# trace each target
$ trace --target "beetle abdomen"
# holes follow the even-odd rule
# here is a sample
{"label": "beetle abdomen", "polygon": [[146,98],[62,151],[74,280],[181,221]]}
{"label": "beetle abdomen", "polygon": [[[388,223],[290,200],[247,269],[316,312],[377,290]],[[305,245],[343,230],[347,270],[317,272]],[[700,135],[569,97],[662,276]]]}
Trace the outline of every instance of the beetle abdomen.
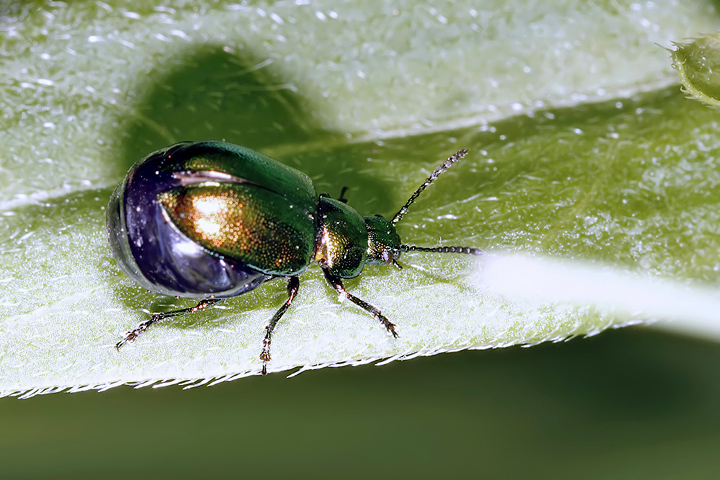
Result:
{"label": "beetle abdomen", "polygon": [[281,195],[256,185],[247,183],[210,183],[184,187],[160,193],[158,200],[170,219],[182,233],[210,251],[238,260],[262,273],[286,276],[295,275],[303,272],[312,259],[315,243],[315,221],[303,210],[290,203]]}
{"label": "beetle abdomen", "polygon": [[235,296],[251,290],[273,277],[257,270],[240,261],[208,250],[180,231],[168,218],[163,208],[157,201],[158,195],[182,187],[182,180],[173,173],[174,158],[187,144],[179,144],[154,153],[134,165],[124,180],[113,193],[107,210],[107,224],[109,239],[113,254],[122,270],[144,288],[165,295],[202,298]]}

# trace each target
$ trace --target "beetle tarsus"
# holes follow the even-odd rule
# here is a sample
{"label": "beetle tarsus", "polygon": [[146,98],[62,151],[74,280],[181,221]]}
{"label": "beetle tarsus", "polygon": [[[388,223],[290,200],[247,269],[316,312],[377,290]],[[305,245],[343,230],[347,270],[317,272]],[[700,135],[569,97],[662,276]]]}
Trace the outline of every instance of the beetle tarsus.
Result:
{"label": "beetle tarsus", "polygon": [[394,338],[398,338],[398,334],[395,329],[396,325],[390,322],[384,317],[381,321],[382,321],[385,326],[387,330]]}
{"label": "beetle tarsus", "polygon": [[267,375],[267,364],[271,359],[270,355],[270,351],[271,335],[267,326],[266,328],[266,333],[265,337],[263,341],[263,349],[260,355],[260,359],[262,360],[262,375]]}
{"label": "beetle tarsus", "polygon": [[221,302],[224,299],[211,298],[200,301],[196,306],[183,309],[167,312],[152,313],[151,318],[138,324],[137,328],[131,331],[128,331],[120,341],[116,343],[115,348],[118,350],[127,343],[132,342],[143,332],[148,329],[150,325],[167,318],[173,317],[187,313],[192,313],[206,308],[211,305]]}
{"label": "beetle tarsus", "polygon": [[152,314],[151,318],[139,324],[137,328],[131,331],[129,331],[124,335],[123,339],[118,342],[114,347],[118,350],[127,343],[131,343],[144,331],[152,324],[158,321],[161,314],[154,313],[156,314]]}
{"label": "beetle tarsus", "polygon": [[270,360],[270,349],[272,333],[280,319],[284,314],[293,301],[299,289],[299,279],[297,276],[288,277],[288,282],[287,286],[288,298],[278,310],[265,328],[266,333],[263,342],[263,348],[259,358],[263,361],[262,369],[262,375],[267,375],[267,364]]}
{"label": "beetle tarsus", "polygon": [[389,321],[389,319],[383,315],[379,309],[351,294],[346,290],[342,282],[341,278],[335,276],[329,273],[327,269],[323,268],[323,271],[328,282],[335,290],[349,300],[365,310],[379,320],[389,333],[395,338],[399,336],[395,329],[396,325]]}

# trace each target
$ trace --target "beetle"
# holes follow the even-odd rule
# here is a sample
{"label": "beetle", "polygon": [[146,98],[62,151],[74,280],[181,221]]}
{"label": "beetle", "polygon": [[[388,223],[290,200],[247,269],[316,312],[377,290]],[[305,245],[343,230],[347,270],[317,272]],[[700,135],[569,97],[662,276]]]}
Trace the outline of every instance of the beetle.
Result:
{"label": "beetle", "polygon": [[224,300],[250,291],[268,281],[282,277],[287,279],[287,299],[266,325],[261,354],[263,376],[267,374],[272,334],[278,323],[297,295],[300,276],[313,260],[319,264],[327,281],[333,289],[377,319],[394,338],[398,336],[394,324],[375,307],[349,293],[341,280],[357,277],[365,265],[394,265],[401,268],[397,260],[402,252],[414,251],[482,255],[482,250],[471,247],[421,247],[403,244],[395,227],[417,197],[445,171],[467,154],[466,150],[460,150],[435,169],[390,221],[379,215],[363,217],[342,198],[334,199],[325,194],[317,195],[310,177],[252,149],[220,141],[178,143],[152,153],[135,164],[111,195],[107,210],[107,232],[112,253],[122,271],[145,289],[164,295],[201,299],[197,305],[185,309],[156,313],[129,332],[115,345],[118,350],[152,325],[164,319],[201,310]]}

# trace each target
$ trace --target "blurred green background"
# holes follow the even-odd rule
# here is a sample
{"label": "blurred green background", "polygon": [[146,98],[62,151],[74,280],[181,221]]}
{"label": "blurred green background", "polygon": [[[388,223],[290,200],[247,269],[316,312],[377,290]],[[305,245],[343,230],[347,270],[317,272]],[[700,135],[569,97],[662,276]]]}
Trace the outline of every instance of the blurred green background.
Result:
{"label": "blurred green background", "polygon": [[3,478],[249,478],[450,478],[457,476],[488,478],[619,479],[712,479],[720,474],[717,452],[720,445],[720,388],[716,366],[720,364],[719,346],[632,328],[605,332],[599,336],[533,347],[456,353],[374,367],[328,368],[287,379],[281,374],[182,391],[177,385],[158,389],[119,387],[103,393],[56,394],[23,400],[0,399],[0,472]]}

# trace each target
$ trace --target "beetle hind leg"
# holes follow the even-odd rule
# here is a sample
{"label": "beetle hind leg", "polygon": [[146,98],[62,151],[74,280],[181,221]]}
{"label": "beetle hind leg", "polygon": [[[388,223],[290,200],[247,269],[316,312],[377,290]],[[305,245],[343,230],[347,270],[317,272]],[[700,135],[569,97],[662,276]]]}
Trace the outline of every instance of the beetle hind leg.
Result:
{"label": "beetle hind leg", "polygon": [[151,325],[165,319],[181,315],[187,313],[192,313],[207,308],[207,307],[225,300],[221,299],[212,298],[200,301],[197,305],[188,308],[166,312],[154,313],[151,314],[151,318],[139,324],[137,328],[126,333],[122,339],[114,347],[119,350],[125,344],[134,340]]}
{"label": "beetle hind leg", "polygon": [[299,289],[299,280],[297,276],[288,277],[288,284],[287,286],[288,298],[278,310],[265,328],[266,332],[263,341],[263,348],[259,358],[263,361],[262,369],[262,375],[267,375],[267,364],[270,359],[270,348],[272,332],[273,332],[279,320],[284,314],[293,301]]}
{"label": "beetle hind leg", "polygon": [[323,269],[327,282],[339,293],[369,313],[375,318],[379,320],[387,330],[395,338],[399,337],[395,328],[396,326],[389,319],[382,314],[380,310],[346,291],[341,279],[341,278],[330,274],[326,269]]}

